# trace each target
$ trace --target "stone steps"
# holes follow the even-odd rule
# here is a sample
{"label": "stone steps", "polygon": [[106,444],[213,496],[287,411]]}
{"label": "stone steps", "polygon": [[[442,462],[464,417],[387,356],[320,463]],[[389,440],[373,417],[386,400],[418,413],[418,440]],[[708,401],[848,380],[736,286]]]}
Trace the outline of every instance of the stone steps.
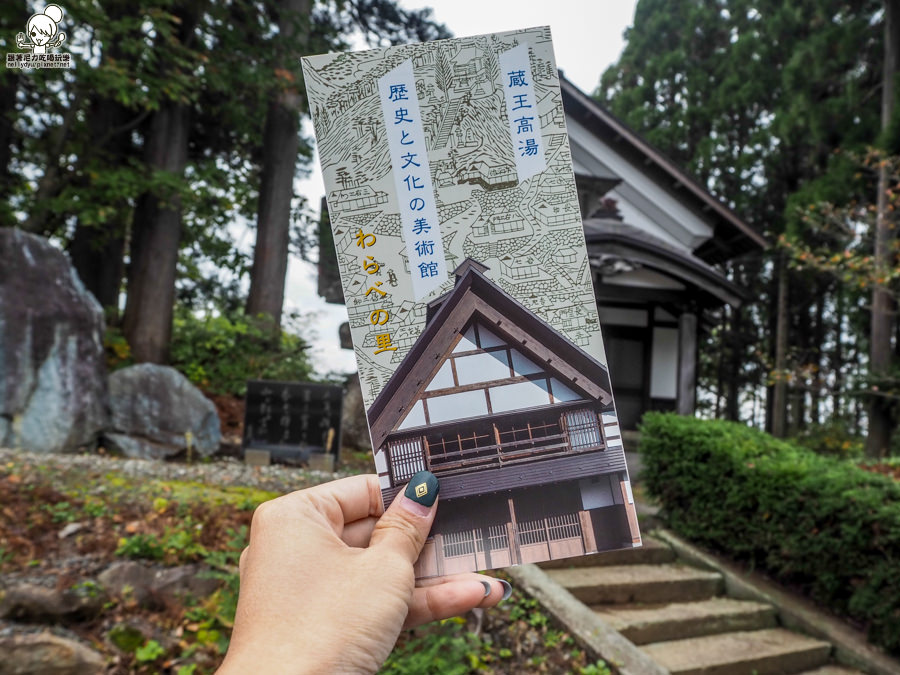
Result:
{"label": "stone steps", "polygon": [[590,608],[595,616],[607,627],[615,630],[672,675],[864,675],[858,671],[830,663],[832,644],[778,627],[776,608],[768,603],[725,597],[723,576],[718,572],[692,567],[676,559],[675,551],[667,543],[645,536],[643,548],[619,551],[541,564],[545,574]]}
{"label": "stone steps", "polygon": [[635,564],[547,570],[548,575],[584,603],[590,605],[606,604],[687,602],[703,600],[718,594],[724,589],[721,575],[687,566],[666,563],[659,565]]}
{"label": "stone steps", "polygon": [[599,616],[632,642],[637,645],[731,632],[773,628],[777,625],[774,607],[766,604],[723,597],[716,597],[701,601],[645,606],[641,605],[631,606],[604,605],[592,607]]}
{"label": "stone steps", "polygon": [[676,557],[672,548],[656,539],[644,538],[642,547],[611,551],[573,558],[543,562],[538,565],[544,570],[604,566],[612,566],[638,564],[662,564],[674,562]]}
{"label": "stone steps", "polygon": [[780,628],[751,631],[743,631],[657,643],[642,647],[643,651],[674,675],[776,675],[796,673],[820,667],[827,663],[831,650],[831,644]]}

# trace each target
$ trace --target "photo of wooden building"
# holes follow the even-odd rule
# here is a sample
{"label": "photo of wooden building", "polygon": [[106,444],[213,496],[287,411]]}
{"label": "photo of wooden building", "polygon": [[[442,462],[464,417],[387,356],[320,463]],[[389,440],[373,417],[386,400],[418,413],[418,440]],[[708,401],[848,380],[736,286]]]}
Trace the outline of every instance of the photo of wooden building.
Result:
{"label": "photo of wooden building", "polygon": [[389,504],[414,473],[427,468],[441,479],[441,505],[431,538],[417,564],[417,576],[425,577],[532,562],[640,545],[640,537],[607,368],[534,314],[488,278],[486,266],[468,258],[456,270],[455,288],[429,304],[427,326],[368,411],[377,467],[385,502]]}

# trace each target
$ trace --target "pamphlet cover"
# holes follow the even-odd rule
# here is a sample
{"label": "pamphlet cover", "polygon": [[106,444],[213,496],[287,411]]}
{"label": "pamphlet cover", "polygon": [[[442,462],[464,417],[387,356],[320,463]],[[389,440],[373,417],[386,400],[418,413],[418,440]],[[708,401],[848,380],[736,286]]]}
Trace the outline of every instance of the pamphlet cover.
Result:
{"label": "pamphlet cover", "polygon": [[387,506],[415,473],[426,468],[441,480],[438,516],[415,571],[421,577],[488,569],[640,545],[640,537],[595,302],[549,26],[495,34],[304,58],[303,69],[325,183],[328,206],[382,493]]}

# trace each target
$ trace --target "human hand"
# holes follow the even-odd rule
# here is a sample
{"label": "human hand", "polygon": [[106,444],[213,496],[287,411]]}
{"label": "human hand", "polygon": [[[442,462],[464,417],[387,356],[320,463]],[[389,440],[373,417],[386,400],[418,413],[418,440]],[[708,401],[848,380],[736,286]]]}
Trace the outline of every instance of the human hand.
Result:
{"label": "human hand", "polygon": [[[249,545],[240,559],[241,586],[231,645],[219,673],[369,673],[377,670],[390,653],[401,629],[461,614],[473,608],[495,606],[505,595],[508,584],[484,575],[468,574],[426,581],[416,588],[413,567],[434,519],[437,503],[421,504],[401,492],[384,514],[376,475],[347,478],[289,494],[259,506],[252,520]],[[425,480],[430,474],[422,472],[411,479],[413,486]]]}

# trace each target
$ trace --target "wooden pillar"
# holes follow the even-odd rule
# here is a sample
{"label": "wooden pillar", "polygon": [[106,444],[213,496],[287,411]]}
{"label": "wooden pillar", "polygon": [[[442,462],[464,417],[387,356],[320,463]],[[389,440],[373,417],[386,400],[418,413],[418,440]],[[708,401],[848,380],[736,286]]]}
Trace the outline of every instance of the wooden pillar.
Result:
{"label": "wooden pillar", "polygon": [[444,556],[443,535],[439,533],[434,535],[435,557],[438,576],[444,576]]}
{"label": "wooden pillar", "polygon": [[582,536],[585,553],[594,553],[598,551],[595,536],[593,530],[592,518],[589,511],[583,510],[579,512],[579,519],[582,532]]}
{"label": "wooden pillar", "polygon": [[697,363],[697,315],[692,313],[682,313],[679,318],[679,350],[677,402],[676,410],[678,414],[693,416],[695,409]]}
{"label": "wooden pillar", "polygon": [[513,499],[509,497],[508,504],[510,519],[508,530],[508,535],[510,539],[510,552],[512,564],[519,564],[521,561],[521,555],[519,550],[517,532],[517,525],[515,512],[514,508]]}
{"label": "wooden pillar", "polygon": [[623,501],[626,512],[627,518],[632,544],[637,545],[641,545],[641,539],[638,520],[635,506],[632,498],[630,498],[630,486],[626,485],[626,481],[622,480],[620,483],[620,488],[622,493]]}
{"label": "wooden pillar", "polygon": [[514,525],[510,522],[506,522],[506,527],[508,542],[510,557],[510,565],[515,565],[520,563],[519,557],[516,544],[516,534]]}
{"label": "wooden pillar", "polygon": [[393,465],[393,460],[392,456],[390,443],[386,443],[381,447],[386,459],[387,469],[391,487],[396,487],[396,483],[394,478]]}

